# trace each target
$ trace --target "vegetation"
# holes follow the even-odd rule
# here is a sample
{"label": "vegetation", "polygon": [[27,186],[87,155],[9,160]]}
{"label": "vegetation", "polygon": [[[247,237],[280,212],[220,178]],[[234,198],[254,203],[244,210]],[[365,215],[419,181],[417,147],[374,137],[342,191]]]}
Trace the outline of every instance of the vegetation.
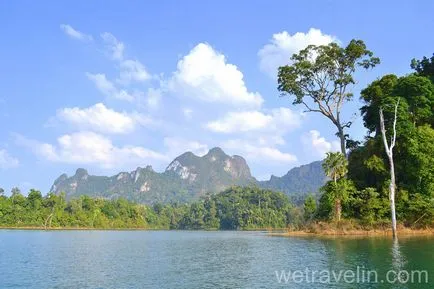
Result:
{"label": "vegetation", "polygon": [[156,204],[152,206],[132,203],[124,199],[110,200],[85,196],[67,201],[64,194],[58,195],[51,193],[43,197],[40,191],[31,190],[27,197],[23,196],[18,189],[14,189],[11,197],[0,195],[0,227],[7,227],[70,228],[127,228],[160,229],[251,230],[269,228],[285,228],[294,221],[298,221],[298,212],[290,203],[288,198],[285,194],[252,187],[233,187],[219,194],[206,196],[199,201],[189,204]]}
{"label": "vegetation", "polygon": [[373,53],[367,49],[365,43],[360,40],[353,40],[345,47],[341,47],[336,43],[333,42],[327,45],[310,45],[291,57],[291,64],[279,68],[278,75],[278,89],[284,94],[291,95],[295,97],[293,104],[303,104],[307,111],[320,113],[331,121],[338,131],[337,134],[340,138],[341,150],[342,154],[346,155],[346,135],[343,129],[351,127],[352,121],[345,122],[341,118],[341,113],[344,103],[351,100],[353,95],[349,90],[350,86],[355,84],[354,75],[358,68],[368,69],[373,67],[380,63],[379,58],[373,57]]}
{"label": "vegetation", "polygon": [[329,151],[326,158],[323,163],[323,167],[326,174],[333,182],[330,184],[334,187],[329,191],[333,192],[331,196],[333,201],[335,205],[335,214],[337,221],[341,221],[342,201],[346,195],[346,189],[341,185],[345,183],[340,181],[347,173],[347,161],[344,155],[338,152],[334,153]]}
{"label": "vegetation", "polygon": [[361,112],[368,134],[363,143],[354,142],[347,146],[348,152],[348,173],[345,177],[344,170],[337,180],[333,176],[333,170],[338,163],[330,153],[324,163],[327,175],[332,179],[323,187],[316,214],[316,221],[339,221],[340,212],[336,204],[338,199],[342,208],[342,217],[366,226],[376,226],[393,223],[396,208],[397,221],[408,227],[434,227],[434,82],[432,66],[433,58],[429,59],[425,57],[420,61],[413,60],[412,65],[416,72],[400,77],[393,75],[386,75],[368,85],[361,93],[361,98],[364,102]]}

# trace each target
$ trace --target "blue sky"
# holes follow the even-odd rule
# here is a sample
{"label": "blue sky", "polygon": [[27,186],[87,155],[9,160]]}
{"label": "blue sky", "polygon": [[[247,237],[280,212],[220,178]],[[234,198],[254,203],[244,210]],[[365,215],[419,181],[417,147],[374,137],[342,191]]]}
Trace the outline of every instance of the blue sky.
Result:
{"label": "blue sky", "polygon": [[[130,171],[139,166],[152,165],[156,171],[162,171],[174,157],[188,149],[200,155],[215,146],[220,146],[229,154],[239,154],[245,157],[255,176],[261,179],[286,173],[292,167],[320,159],[326,151],[336,149],[337,141],[332,124],[318,115],[302,113],[302,108],[292,106],[289,98],[280,98],[276,88],[275,67],[286,63],[289,55],[307,44],[323,44],[334,40],[344,44],[354,38],[362,39],[375,54],[381,58],[382,64],[375,69],[358,74],[358,83],[353,89],[357,99],[359,90],[378,77],[387,73],[402,75],[410,72],[409,61],[433,53],[434,39],[429,33],[434,26],[433,1],[421,1],[116,1],[1,1],[0,6],[0,31],[2,38],[0,49],[0,185],[8,191],[16,185],[26,191],[32,187],[47,192],[55,178],[64,172],[72,175],[77,167],[87,168],[91,174],[111,175],[123,170]],[[360,140],[366,134],[359,115],[349,133]],[[358,111],[359,102],[355,101],[344,108],[347,117]]]}

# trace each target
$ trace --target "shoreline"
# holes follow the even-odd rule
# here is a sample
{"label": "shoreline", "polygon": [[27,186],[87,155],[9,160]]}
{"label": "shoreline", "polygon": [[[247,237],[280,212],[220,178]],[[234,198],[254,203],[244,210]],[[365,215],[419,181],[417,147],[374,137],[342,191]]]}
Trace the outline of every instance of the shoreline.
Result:
{"label": "shoreline", "polygon": [[216,232],[220,231],[225,232],[225,231],[244,232],[266,232],[270,233],[271,232],[276,234],[279,232],[281,234],[287,230],[284,228],[277,228],[273,229],[267,228],[249,229],[243,230],[204,230],[206,229],[199,230],[189,229],[191,230],[185,229],[178,229],[156,228],[147,228],[141,227],[137,228],[131,227],[133,228],[106,228],[84,227],[53,227],[47,228],[36,226],[14,226],[10,227],[4,226],[0,226],[0,230],[20,230],[51,231],[90,231],[94,230],[95,231],[201,231]]}
{"label": "shoreline", "polygon": [[[291,237],[391,237],[392,233],[391,229],[383,229],[361,230],[331,230],[329,229],[320,231],[312,232],[304,230],[289,231],[282,233],[270,233],[274,236]],[[420,229],[402,228],[397,230],[398,237],[403,236],[407,237],[414,236],[434,236],[434,229]]]}
{"label": "shoreline", "polygon": [[[179,230],[160,228],[104,228],[82,227],[55,227],[47,228],[35,226],[9,227],[0,226],[0,231],[7,230],[42,231],[206,231],[215,232],[219,231],[250,232],[264,232],[271,236],[284,237],[364,237],[388,237],[392,236],[392,231],[388,229],[354,230],[356,229],[346,230],[334,230],[332,229],[322,230],[314,232],[306,230],[299,230],[289,231],[285,229],[272,229],[268,228],[251,230]],[[398,231],[398,236],[410,237],[413,236],[434,236],[434,228],[426,229],[399,228]]]}
{"label": "shoreline", "polygon": [[30,226],[16,227],[18,226],[8,227],[0,226],[0,231],[3,230],[24,230],[45,231],[63,231],[61,230],[68,231],[89,231],[93,230],[98,231],[156,231],[165,230],[167,229],[145,228],[104,228],[82,227],[53,227],[47,228],[35,226]]}

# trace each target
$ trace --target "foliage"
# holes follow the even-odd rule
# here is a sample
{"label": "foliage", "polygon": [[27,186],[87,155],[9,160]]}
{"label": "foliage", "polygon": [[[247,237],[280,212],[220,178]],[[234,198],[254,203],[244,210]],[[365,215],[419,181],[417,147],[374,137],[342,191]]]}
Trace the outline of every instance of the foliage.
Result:
{"label": "foliage", "polygon": [[320,199],[318,213],[318,217],[321,219],[330,220],[334,218],[339,222],[341,213],[345,217],[352,216],[352,209],[349,202],[350,196],[356,194],[356,190],[354,185],[352,181],[346,178],[341,178],[335,182],[333,181],[328,181],[321,189],[322,195]]}
{"label": "foliage", "polygon": [[[387,202],[388,195],[387,190],[389,183],[387,159],[382,142],[380,131],[378,112],[381,106],[384,111],[386,121],[393,121],[393,104],[400,100],[398,110],[396,145],[394,152],[397,193],[397,218],[409,226],[415,225],[420,226],[433,225],[434,197],[434,171],[433,167],[434,159],[434,87],[432,69],[433,58],[425,58],[420,61],[412,61],[412,67],[418,72],[404,76],[386,75],[374,81],[366,88],[361,91],[361,98],[365,103],[361,110],[365,126],[369,133],[364,143],[352,149],[349,155],[348,177],[354,181],[357,191],[351,198],[349,210],[353,217],[360,219],[370,224],[389,218],[390,212]],[[390,127],[390,123],[385,124]]]}
{"label": "foliage", "polygon": [[420,60],[413,59],[411,63],[411,68],[415,70],[419,75],[431,78],[431,81],[434,82],[434,53],[431,58],[425,57],[424,57]]}
{"label": "foliage", "polygon": [[351,127],[351,121],[345,122],[341,120],[341,112],[343,104],[352,99],[353,95],[350,91],[350,86],[355,84],[354,74],[360,68],[368,69],[377,65],[380,61],[378,57],[373,57],[373,53],[367,49],[364,41],[352,39],[346,47],[341,47],[336,43],[333,42],[327,45],[310,45],[291,57],[291,63],[285,66],[279,67],[278,74],[278,89],[284,94],[294,96],[293,104],[303,104],[308,112],[316,112],[320,113],[326,117],[336,126],[341,142],[341,153],[346,154],[345,137],[344,129]]}
{"label": "foliage", "polygon": [[147,229],[238,230],[272,228],[286,228],[293,219],[299,223],[297,212],[293,211],[293,207],[285,194],[252,187],[232,187],[220,193],[213,195],[207,195],[201,200],[188,204],[181,205],[177,203],[167,204],[156,204],[152,206],[133,203],[121,198],[113,200],[84,196],[66,201],[64,194],[56,195],[51,193],[43,197],[39,191],[31,190],[27,197],[16,191],[11,197],[0,196],[0,226],[11,227],[35,227],[60,228],[64,227],[83,228],[142,228]]}
{"label": "foliage", "polygon": [[347,174],[348,168],[347,169],[348,163],[346,157],[342,153],[338,152],[328,152],[325,159],[323,163],[323,167],[326,175],[332,179],[332,185],[327,187],[327,184],[324,188],[329,188],[331,192],[325,191],[329,194],[335,205],[334,215],[339,222],[341,218],[342,205],[342,201],[347,197],[347,183],[344,177]]}
{"label": "foliage", "polygon": [[304,219],[307,220],[312,220],[315,215],[317,208],[316,202],[315,198],[311,195],[310,195],[305,199],[304,206]]}
{"label": "foliage", "polygon": [[347,174],[347,165],[348,165],[347,161],[345,157],[342,153],[338,152],[328,152],[325,159],[323,163],[323,168],[325,172],[325,174],[335,182],[339,179],[343,177]]}

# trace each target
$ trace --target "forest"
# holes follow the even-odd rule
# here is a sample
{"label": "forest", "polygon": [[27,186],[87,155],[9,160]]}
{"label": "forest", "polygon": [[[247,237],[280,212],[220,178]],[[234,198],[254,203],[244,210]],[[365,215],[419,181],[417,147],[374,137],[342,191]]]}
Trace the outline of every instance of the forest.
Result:
{"label": "forest", "polygon": [[287,196],[281,193],[251,187],[232,187],[223,192],[213,195],[208,195],[199,201],[188,204],[156,204],[152,206],[133,203],[123,199],[110,200],[85,196],[67,201],[64,195],[49,194],[43,197],[40,191],[31,190],[27,197],[23,196],[18,189],[14,189],[11,196],[0,196],[0,227],[63,228],[89,228],[112,229],[132,228],[149,229],[228,230],[248,230],[272,228],[285,228],[296,213],[295,207],[291,205]]}
{"label": "forest", "polygon": [[253,187],[232,187],[218,194],[208,194],[196,202],[146,205],[132,203],[123,199],[106,199],[84,196],[66,201],[64,194],[50,194],[43,196],[38,190],[31,190],[26,198],[16,187],[8,198],[0,189],[0,227],[32,227],[55,228],[61,227],[100,228],[188,229],[227,230],[247,230],[271,228],[304,228],[319,222],[340,223],[350,221],[364,228],[388,227],[395,217],[400,225],[412,228],[425,228],[434,226],[434,56],[411,61],[409,74],[401,76],[390,74],[378,78],[361,91],[360,98],[363,103],[360,111],[367,134],[363,141],[354,141],[346,131],[352,123],[343,121],[341,112],[346,102],[353,100],[354,96],[348,88],[357,81],[353,78],[359,70],[372,69],[381,62],[360,40],[352,40],[345,48],[334,43],[323,46],[310,46],[291,57],[291,64],[278,68],[278,88],[283,96],[293,97],[293,105],[303,105],[309,112],[320,113],[336,127],[341,146],[341,152],[329,152],[322,164],[329,181],[321,188],[319,199],[309,195],[302,206],[293,205],[286,194]]}
{"label": "forest", "polygon": [[347,131],[353,121],[343,120],[344,106],[355,98],[351,89],[357,81],[354,77],[381,64],[379,59],[370,51],[362,40],[351,40],[345,48],[335,43],[321,46],[311,45],[292,56],[290,64],[280,67],[278,71],[278,88],[282,96],[292,98],[293,104],[303,106],[307,113],[319,113],[336,127],[341,146],[341,152],[329,152],[322,165],[329,180],[321,189],[321,195],[317,208],[314,200],[305,200],[313,219],[341,223],[343,219],[352,220],[365,226],[377,226],[383,224],[391,224],[394,237],[396,237],[396,221],[407,227],[425,227],[434,225],[434,55],[430,58],[414,59],[410,62],[411,71],[406,75],[400,76],[389,74],[378,78],[361,90],[360,99],[363,104],[359,112],[363,120],[367,133],[363,141],[353,140]]}

